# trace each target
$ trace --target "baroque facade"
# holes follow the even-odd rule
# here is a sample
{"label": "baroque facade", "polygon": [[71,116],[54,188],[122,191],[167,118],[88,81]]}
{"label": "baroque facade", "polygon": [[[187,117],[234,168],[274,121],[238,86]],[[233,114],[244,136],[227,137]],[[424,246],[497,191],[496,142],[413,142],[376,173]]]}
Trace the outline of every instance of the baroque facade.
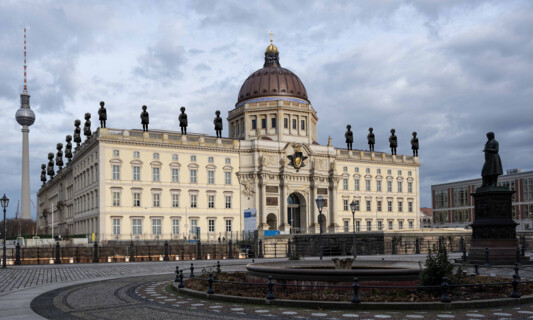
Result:
{"label": "baroque facade", "polygon": [[[417,157],[359,150],[347,150],[317,143],[317,114],[309,100],[304,85],[294,73],[280,66],[278,49],[271,43],[266,49],[264,67],[250,75],[241,87],[235,108],[228,113],[229,138],[218,138],[202,134],[183,134],[173,131],[148,131],[100,128],[75,151],[73,159],[38,191],[38,222],[41,233],[68,234],[95,234],[97,241],[118,240],[194,239],[212,241],[240,237],[242,231],[247,229],[243,212],[255,212],[254,228],[261,234],[267,230],[277,230],[281,233],[319,233],[321,224],[324,233],[353,231],[350,203],[356,203],[355,220],[357,232],[419,229],[419,162]],[[326,200],[321,217],[314,201],[320,195]]]}

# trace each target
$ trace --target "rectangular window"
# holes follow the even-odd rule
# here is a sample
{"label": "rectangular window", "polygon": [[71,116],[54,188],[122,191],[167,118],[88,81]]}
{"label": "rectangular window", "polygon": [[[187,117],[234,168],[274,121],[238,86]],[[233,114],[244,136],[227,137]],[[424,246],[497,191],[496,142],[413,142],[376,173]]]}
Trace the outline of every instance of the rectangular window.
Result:
{"label": "rectangular window", "polygon": [[402,181],[398,181],[397,183],[398,191],[396,192],[400,193],[403,192],[403,185]]}
{"label": "rectangular window", "polygon": [[197,170],[195,169],[191,169],[190,172],[190,183],[197,183]]}
{"label": "rectangular window", "polygon": [[120,192],[114,191],[112,193],[112,202],[113,206],[120,206]]}
{"label": "rectangular window", "polygon": [[377,169],[377,174],[381,174],[381,169]]}
{"label": "rectangular window", "polygon": [[392,201],[388,201],[387,203],[388,207],[388,212],[392,212]]}
{"label": "rectangular window", "polygon": [[172,194],[172,207],[176,207],[175,208],[179,207],[179,194]]}
{"label": "rectangular window", "polygon": [[209,170],[208,173],[208,184],[214,184],[214,174],[215,172],[211,170]]}
{"label": "rectangular window", "polygon": [[384,230],[383,229],[382,221],[378,221],[378,230],[380,231]]}
{"label": "rectangular window", "polygon": [[179,169],[177,168],[172,168],[172,182],[179,182]]}
{"label": "rectangular window", "polygon": [[153,159],[155,160],[159,160],[159,153],[153,153]]}
{"label": "rectangular window", "polygon": [[142,220],[140,219],[133,219],[132,224],[132,233],[135,234],[142,234]]}
{"label": "rectangular window", "polygon": [[305,130],[305,120],[301,120],[301,129],[302,131]]}
{"label": "rectangular window", "polygon": [[392,192],[392,181],[387,181],[387,192]]}
{"label": "rectangular window", "polygon": [[136,158],[140,158],[140,152],[138,151],[134,151],[133,153],[133,157]]}
{"label": "rectangular window", "polygon": [[366,211],[371,211],[371,200],[366,200]]}
{"label": "rectangular window", "polygon": [[227,185],[231,185],[231,172],[227,171],[229,172],[225,172],[225,184]]}
{"label": "rectangular window", "polygon": [[343,199],[343,209],[344,211],[348,211],[348,201],[347,199]]}
{"label": "rectangular window", "polygon": [[377,211],[380,212],[382,211],[382,202],[383,201],[379,200],[377,202]]}
{"label": "rectangular window", "polygon": [[229,208],[233,207],[231,206],[232,198],[231,196],[230,196],[225,196],[225,208],[229,209]]}
{"label": "rectangular window", "polygon": [[346,167],[343,167],[343,172],[348,172],[348,167],[344,166]]}
{"label": "rectangular window", "polygon": [[388,222],[388,228],[389,230],[393,230],[393,222],[394,221],[390,220]]}
{"label": "rectangular window", "polygon": [[402,175],[402,171],[400,170],[398,170],[398,175],[401,176]]}
{"label": "rectangular window", "polygon": [[360,209],[360,201],[358,200],[353,201],[355,202],[355,211],[359,211]]}
{"label": "rectangular window", "polygon": [[134,166],[133,169],[133,180],[135,181],[139,181],[141,180],[140,177],[141,168],[138,166]]}
{"label": "rectangular window", "polygon": [[160,207],[160,194],[158,193],[153,193],[153,207]]}
{"label": "rectangular window", "polygon": [[297,120],[295,119],[293,119],[292,124],[292,129],[296,130],[297,128]]}
{"label": "rectangular window", "polygon": [[196,162],[196,158],[197,159],[195,155],[191,155],[190,158],[190,162]]}
{"label": "rectangular window", "polygon": [[413,229],[414,228],[414,224],[412,220],[410,220],[408,221],[409,227],[409,229]]}
{"label": "rectangular window", "polygon": [[345,220],[344,222],[343,220],[343,231],[345,232],[349,232],[349,221]]}
{"label": "rectangular window", "polygon": [[448,191],[446,190],[436,190],[435,193],[435,207],[436,209],[443,208],[447,208],[448,206]]}
{"label": "rectangular window", "polygon": [[398,223],[398,227],[399,229],[403,229],[403,220],[399,220]]}
{"label": "rectangular window", "polygon": [[372,231],[372,222],[370,221],[366,221],[367,227],[367,231]]}
{"label": "rectangular window", "polygon": [[522,179],[523,187],[523,200],[528,201],[533,200],[533,178],[524,178]]}
{"label": "rectangular window", "polygon": [[156,167],[151,168],[153,169],[153,181],[155,182],[159,182],[160,180],[160,168]]}
{"label": "rectangular window", "polygon": [[366,191],[371,191],[371,180],[366,180]]}
{"label": "rectangular window", "polygon": [[267,125],[266,120],[266,118],[262,118],[261,121],[261,127],[262,129],[266,129]]}
{"label": "rectangular window", "polygon": [[191,219],[191,223],[190,232],[191,234],[196,235],[198,226],[198,222],[197,219]]}
{"label": "rectangular window", "polygon": [[215,206],[215,196],[213,195],[208,195],[208,208],[214,208]]}
{"label": "rectangular window", "polygon": [[360,221],[356,221],[355,224],[356,222],[356,231],[359,232],[360,230]]}
{"label": "rectangular window", "polygon": [[366,168],[365,172],[366,170],[366,173],[370,173],[370,168]]}
{"label": "rectangular window", "polygon": [[412,182],[408,182],[408,193],[412,193],[413,192],[412,188],[413,190],[413,184]]}
{"label": "rectangular window", "polygon": [[231,232],[232,230],[232,220],[225,220],[226,233],[227,232]]}
{"label": "rectangular window", "polygon": [[172,219],[172,233],[176,235],[177,234],[179,234],[180,227],[179,226],[179,219]]}
{"label": "rectangular window", "polygon": [[255,130],[257,129],[257,121],[256,119],[252,119],[252,129]]}
{"label": "rectangular window", "polygon": [[359,191],[360,187],[359,189],[360,184],[360,180],[359,179],[355,179],[355,190],[358,191]]}
{"label": "rectangular window", "polygon": [[152,219],[152,234],[158,235],[162,233],[161,219]]}
{"label": "rectangular window", "polygon": [[140,207],[141,205],[141,193],[139,192],[134,192],[133,195],[133,206],[136,207]]}
{"label": "rectangular window", "polygon": [[225,163],[227,164],[231,164],[231,158],[225,158]]}
{"label": "rectangular window", "polygon": [[343,190],[348,190],[348,179],[344,178],[346,179],[343,179]]}
{"label": "rectangular window", "polygon": [[113,156],[118,157],[120,154],[119,150],[113,150]]}
{"label": "rectangular window", "polygon": [[272,128],[276,128],[277,123],[276,122],[276,118],[271,118],[271,126]]}
{"label": "rectangular window", "polygon": [[178,154],[172,154],[172,160],[174,161],[178,161]]}
{"label": "rectangular window", "polygon": [[377,180],[377,191],[380,192],[382,191],[382,182],[381,180]]}
{"label": "rectangular window", "polygon": [[113,180],[119,180],[120,178],[120,166],[118,165],[113,165],[112,168],[112,174]]}
{"label": "rectangular window", "polygon": [[197,208],[197,195],[195,194],[191,194],[190,197],[190,207],[193,208]]}
{"label": "rectangular window", "polygon": [[120,235],[120,221],[121,223],[120,219],[113,219],[113,234],[116,235]]}
{"label": "rectangular window", "polygon": [[457,207],[462,207],[467,205],[468,198],[468,194],[467,187],[457,187],[453,189],[454,195],[454,206]]}
{"label": "rectangular window", "polygon": [[215,232],[215,220],[213,219],[209,219],[208,222],[208,231],[211,232]]}
{"label": "rectangular window", "polygon": [[399,212],[403,212],[403,201],[398,201],[398,210]]}
{"label": "rectangular window", "polygon": [[289,119],[288,118],[284,118],[284,128],[287,129],[288,129],[288,125]]}
{"label": "rectangular window", "polygon": [[208,162],[210,163],[214,163],[214,157],[210,157],[212,156],[208,157]]}
{"label": "rectangular window", "polygon": [[408,202],[408,212],[413,212],[413,203],[412,202]]}

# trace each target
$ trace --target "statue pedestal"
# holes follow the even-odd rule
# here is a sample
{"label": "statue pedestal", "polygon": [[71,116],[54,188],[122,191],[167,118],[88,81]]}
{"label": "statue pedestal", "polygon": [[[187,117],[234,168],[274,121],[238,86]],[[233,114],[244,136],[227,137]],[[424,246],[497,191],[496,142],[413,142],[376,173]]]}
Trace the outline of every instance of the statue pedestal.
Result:
{"label": "statue pedestal", "polygon": [[512,196],[515,191],[510,191],[505,187],[486,187],[482,188],[478,188],[475,193],[470,194],[474,197],[475,205],[475,221],[470,225],[472,228],[472,238],[469,251],[468,260],[470,263],[485,264],[485,248],[489,249],[489,263],[493,265],[496,264],[513,264],[516,260],[516,249],[518,245],[518,241],[516,237],[516,227],[518,224],[513,220],[512,213]]}

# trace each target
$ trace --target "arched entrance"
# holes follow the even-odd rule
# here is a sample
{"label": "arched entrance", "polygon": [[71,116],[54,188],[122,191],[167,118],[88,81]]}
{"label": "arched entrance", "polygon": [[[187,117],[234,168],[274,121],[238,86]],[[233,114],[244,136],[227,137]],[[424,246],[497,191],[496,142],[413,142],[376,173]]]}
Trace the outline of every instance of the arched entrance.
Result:
{"label": "arched entrance", "polygon": [[271,214],[268,214],[266,219],[267,223],[269,226],[269,230],[278,230],[277,227],[277,218],[275,214],[273,213],[269,213]]}
{"label": "arched entrance", "polygon": [[287,221],[291,227],[291,233],[301,233],[305,224],[305,199],[300,195],[296,193],[293,193],[288,196],[287,201]]}

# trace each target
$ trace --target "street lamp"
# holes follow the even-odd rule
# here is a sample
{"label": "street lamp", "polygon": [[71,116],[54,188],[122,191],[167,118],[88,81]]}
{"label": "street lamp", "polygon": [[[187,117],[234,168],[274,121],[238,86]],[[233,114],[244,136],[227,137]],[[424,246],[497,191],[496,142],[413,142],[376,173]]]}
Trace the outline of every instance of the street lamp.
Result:
{"label": "street lamp", "polygon": [[319,241],[320,243],[320,260],[324,259],[323,258],[323,253],[322,234],[323,230],[322,229],[322,210],[325,204],[325,200],[320,194],[316,199],[316,204],[319,211],[319,217],[320,237]]}
{"label": "street lamp", "polygon": [[3,254],[2,267],[6,269],[6,209],[8,205],[9,201],[9,200],[4,193],[2,198],[0,199],[0,203],[3,208],[3,218],[4,223],[3,238]]}
{"label": "street lamp", "polygon": [[354,259],[357,258],[356,241],[356,237],[355,220],[355,216],[356,204],[354,200],[351,201],[350,206],[352,213],[353,231],[353,253]]}

